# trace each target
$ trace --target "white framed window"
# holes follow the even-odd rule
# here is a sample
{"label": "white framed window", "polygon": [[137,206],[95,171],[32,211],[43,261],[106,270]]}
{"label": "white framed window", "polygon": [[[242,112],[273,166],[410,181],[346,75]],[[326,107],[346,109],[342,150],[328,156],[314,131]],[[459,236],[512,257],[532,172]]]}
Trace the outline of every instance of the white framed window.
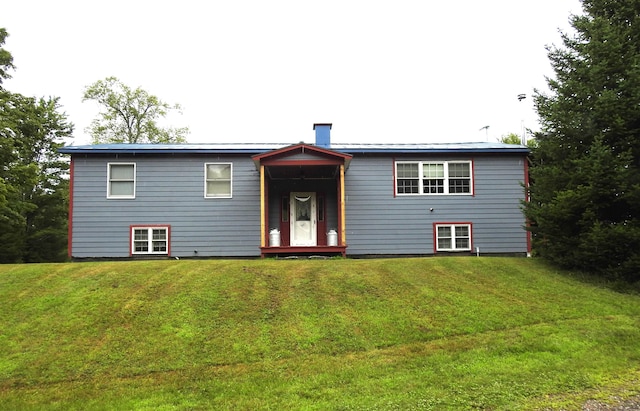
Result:
{"label": "white framed window", "polygon": [[165,255],[169,255],[170,243],[170,226],[131,226],[130,231],[130,240],[131,254],[134,255],[144,254]]}
{"label": "white framed window", "polygon": [[114,199],[128,199],[135,198],[136,174],[136,163],[107,163],[107,198]]}
{"label": "white framed window", "polygon": [[232,163],[205,163],[205,177],[204,186],[205,198],[232,198]]}
{"label": "white framed window", "polygon": [[396,171],[396,195],[473,195],[473,178],[472,171],[473,169],[471,161],[451,161],[437,162],[429,161],[425,162],[413,161],[400,161],[395,163]]}
{"label": "white framed window", "polygon": [[436,251],[470,251],[472,248],[472,223],[434,223],[434,229],[435,247]]}
{"label": "white framed window", "polygon": [[396,163],[396,194],[418,194],[420,185],[420,171],[419,167],[420,163]]}

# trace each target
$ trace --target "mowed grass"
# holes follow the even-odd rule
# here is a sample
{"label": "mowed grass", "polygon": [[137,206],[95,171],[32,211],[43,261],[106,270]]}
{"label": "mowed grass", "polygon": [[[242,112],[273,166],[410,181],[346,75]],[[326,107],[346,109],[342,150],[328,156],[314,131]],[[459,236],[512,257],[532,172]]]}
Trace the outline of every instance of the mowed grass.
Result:
{"label": "mowed grass", "polygon": [[558,272],[536,259],[464,257],[351,260],[181,260],[18,265],[0,265],[0,410],[281,410],[461,410],[578,409],[589,397],[605,401],[640,393],[640,297],[581,282],[567,273]]}

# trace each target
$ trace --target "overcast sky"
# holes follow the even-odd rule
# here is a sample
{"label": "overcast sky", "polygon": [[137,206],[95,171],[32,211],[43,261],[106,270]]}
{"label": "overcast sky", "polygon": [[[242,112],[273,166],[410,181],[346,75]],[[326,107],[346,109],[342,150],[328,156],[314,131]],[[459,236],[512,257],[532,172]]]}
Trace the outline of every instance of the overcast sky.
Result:
{"label": "overcast sky", "polygon": [[[97,80],[114,75],[132,88],[139,87],[169,103],[180,103],[184,114],[170,117],[171,125],[190,127],[189,143],[214,142],[314,143],[313,123],[333,123],[332,141],[343,143],[417,143],[495,141],[510,132],[521,134],[522,125],[537,130],[538,123],[532,102],[533,88],[546,89],[545,77],[552,74],[545,45],[561,44],[558,30],[570,31],[569,15],[582,13],[579,0],[485,0],[433,1],[421,0],[369,1],[239,0],[217,1],[120,1],[25,0],[4,2],[0,14],[0,25],[10,33],[4,47],[12,53],[17,68],[5,85],[8,90],[32,96],[57,96],[75,127],[74,144],[88,144],[90,139],[84,130],[99,111],[94,102],[81,102],[84,88]],[[519,103],[517,96],[523,92],[528,97]]]}

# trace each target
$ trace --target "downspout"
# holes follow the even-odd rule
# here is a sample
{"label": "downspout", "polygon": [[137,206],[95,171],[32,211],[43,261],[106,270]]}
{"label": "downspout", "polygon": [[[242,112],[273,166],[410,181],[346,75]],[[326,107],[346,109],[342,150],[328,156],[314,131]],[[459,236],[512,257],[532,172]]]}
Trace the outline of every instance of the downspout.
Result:
{"label": "downspout", "polygon": [[[530,190],[529,167],[529,160],[528,156],[525,156],[524,161],[524,179],[525,199],[525,203],[530,203]],[[532,257],[532,232],[530,231],[531,223],[529,219],[525,215],[526,223],[526,228],[527,228],[526,232],[527,238],[526,236],[527,244],[527,257]]]}
{"label": "downspout", "polygon": [[72,242],[73,230],[73,216],[74,194],[74,157],[71,155],[69,173],[70,173],[69,184],[69,198],[68,221],[68,257],[72,259],[72,248],[73,240]]}
{"label": "downspout", "polygon": [[266,246],[266,220],[265,215],[266,211],[265,206],[266,205],[265,200],[265,169],[264,165],[260,165],[260,246],[261,248]]}

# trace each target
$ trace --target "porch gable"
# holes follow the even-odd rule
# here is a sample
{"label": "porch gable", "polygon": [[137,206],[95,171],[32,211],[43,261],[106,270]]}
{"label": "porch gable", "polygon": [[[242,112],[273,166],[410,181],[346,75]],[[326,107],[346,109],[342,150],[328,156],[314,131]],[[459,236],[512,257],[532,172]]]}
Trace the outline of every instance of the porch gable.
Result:
{"label": "porch gable", "polygon": [[353,156],[352,155],[332,150],[321,148],[317,146],[303,143],[293,145],[252,156],[256,169],[259,169],[261,165],[270,166],[305,165],[307,166],[318,165],[344,165],[347,169]]}

